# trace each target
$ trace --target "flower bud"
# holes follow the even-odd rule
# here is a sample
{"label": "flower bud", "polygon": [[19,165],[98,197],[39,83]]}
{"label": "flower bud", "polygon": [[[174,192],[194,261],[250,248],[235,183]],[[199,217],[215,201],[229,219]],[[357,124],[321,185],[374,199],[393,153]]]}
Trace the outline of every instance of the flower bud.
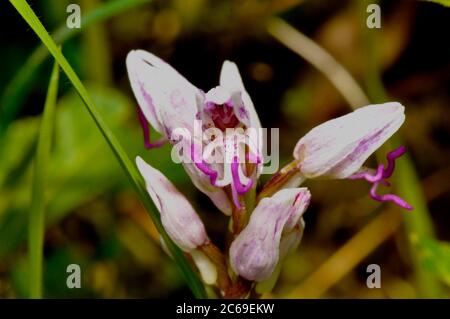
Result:
{"label": "flower bud", "polygon": [[185,252],[190,252],[199,246],[206,244],[209,240],[202,222],[192,206],[187,200],[173,185],[163,174],[156,169],[152,167],[139,157],[137,157],[136,162],[141,174],[145,179],[147,190],[161,215],[161,220],[164,227],[170,238]]}
{"label": "flower bud", "polygon": [[280,258],[280,243],[287,247],[282,250],[289,250],[292,246],[291,242],[298,243],[300,237],[289,238],[288,242],[284,243],[284,234],[288,235],[292,233],[300,222],[301,217],[309,204],[310,198],[310,192],[305,188],[291,188],[280,190],[271,197],[262,199],[253,212],[248,225],[237,237],[232,244],[230,248],[230,262],[233,270],[241,276],[249,280],[256,281],[262,281],[270,277],[276,266]]}

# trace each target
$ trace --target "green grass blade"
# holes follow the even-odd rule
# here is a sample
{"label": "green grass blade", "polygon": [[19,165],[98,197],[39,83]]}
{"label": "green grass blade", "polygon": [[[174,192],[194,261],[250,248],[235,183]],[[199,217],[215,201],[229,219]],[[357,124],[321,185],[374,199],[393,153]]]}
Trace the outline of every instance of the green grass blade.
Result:
{"label": "green grass blade", "polygon": [[414,210],[410,213],[405,213],[405,228],[407,235],[415,278],[419,289],[420,297],[429,298],[437,298],[442,297],[442,288],[440,284],[433,274],[425,269],[422,264],[422,257],[415,244],[416,238],[424,238],[434,240],[435,235],[431,218],[420,184],[416,171],[410,158],[406,155],[404,159],[398,161],[396,170],[395,183],[398,194],[413,206]]}
{"label": "green grass blade", "polygon": [[[23,64],[9,83],[4,90],[0,99],[0,138],[6,130],[10,123],[18,113],[26,97],[31,90],[33,79],[42,64],[49,55],[48,51],[44,45],[39,45]],[[62,44],[69,39],[73,37],[93,24],[106,20],[125,11],[146,3],[149,3],[153,0],[112,0],[93,10],[82,17],[81,22],[81,28],[68,29],[65,23],[61,26],[53,33],[53,37],[56,43]]]}
{"label": "green grass blade", "polygon": [[28,225],[29,229],[28,240],[29,268],[29,293],[31,298],[41,298],[43,293],[42,284],[43,254],[43,247],[45,223],[45,196],[44,191],[46,186],[47,166],[50,157],[52,136],[54,129],[55,108],[57,99],[59,75],[59,69],[58,65],[55,61],[48,89],[36,151],[34,167],[34,174],[33,178],[31,208],[29,214],[29,221]]}
{"label": "green grass blade", "polygon": [[424,1],[431,2],[443,5],[443,6],[450,7],[450,0],[421,0]]}
{"label": "green grass blade", "polygon": [[161,223],[160,217],[155,208],[146,191],[143,180],[134,164],[132,164],[126,153],[104,121],[98,112],[96,107],[84,86],[66,59],[62,54],[31,8],[25,0],[9,0],[16,9],[41,40],[56,60],[75,88],[85,105],[88,111],[124,170],[131,183],[137,192],[142,202],[168,247],[176,263],[179,267],[188,285],[196,297],[201,298],[206,298],[204,287],[198,277],[193,271],[180,249],[170,240]]}

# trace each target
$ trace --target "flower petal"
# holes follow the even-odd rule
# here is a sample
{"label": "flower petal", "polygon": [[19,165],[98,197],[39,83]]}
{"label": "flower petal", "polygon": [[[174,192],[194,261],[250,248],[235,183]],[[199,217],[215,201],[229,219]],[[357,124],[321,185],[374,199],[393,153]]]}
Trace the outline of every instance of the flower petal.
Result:
{"label": "flower petal", "polygon": [[227,215],[231,215],[232,211],[231,203],[226,194],[224,190],[220,188],[212,186],[210,182],[209,177],[202,172],[192,163],[183,163],[183,166],[191,179],[194,185],[203,193],[208,196],[220,211]]}
{"label": "flower petal", "polygon": [[187,200],[161,172],[149,165],[138,156],[136,162],[140,172],[145,179],[147,190],[161,215],[161,220],[164,227],[171,239],[184,251],[189,252],[202,245],[206,244],[209,240],[202,222],[197,214],[191,205]]}
{"label": "flower petal", "polygon": [[169,65],[151,53],[141,50],[136,50],[129,53],[126,60],[130,82],[134,93],[141,109],[147,119],[154,129],[170,138],[170,134],[173,129],[181,127],[189,128],[191,132],[194,124],[195,116],[198,110],[197,104],[201,98],[201,92]]}
{"label": "flower petal", "polygon": [[241,276],[249,280],[258,281],[262,281],[270,277],[276,266],[280,258],[280,244],[282,240],[283,232],[290,233],[295,225],[298,224],[301,217],[308,205],[310,198],[310,192],[305,188],[291,188],[282,190],[276,193],[272,197],[262,199],[253,212],[248,225],[237,237],[233,242],[230,248],[230,262],[233,270]]}
{"label": "flower petal", "polygon": [[371,105],[358,109],[351,113],[326,122],[314,128],[302,138],[298,142],[294,150],[294,157],[299,160],[301,173],[308,178],[320,177],[337,178],[346,178],[359,170],[366,159],[400,128],[405,119],[404,108],[400,103],[392,102],[383,104]]}
{"label": "flower petal", "polygon": [[233,95],[236,95],[233,93],[240,93],[240,97],[242,101],[243,105],[240,103],[233,103],[238,109],[235,110],[235,113],[239,120],[244,123],[249,123],[248,127],[260,128],[261,126],[260,121],[252,101],[244,86],[243,82],[238,69],[235,63],[229,61],[225,61],[222,66],[220,77],[220,85],[224,87]]}

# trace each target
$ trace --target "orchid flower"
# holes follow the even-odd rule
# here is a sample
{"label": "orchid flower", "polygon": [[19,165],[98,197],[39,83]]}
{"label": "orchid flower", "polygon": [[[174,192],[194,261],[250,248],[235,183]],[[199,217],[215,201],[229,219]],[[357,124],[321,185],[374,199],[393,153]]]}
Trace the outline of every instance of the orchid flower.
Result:
{"label": "orchid flower", "polygon": [[294,161],[266,185],[267,188],[292,187],[300,184],[307,178],[363,179],[372,184],[370,195],[373,199],[382,202],[391,201],[405,209],[411,210],[412,206],[398,196],[393,194],[380,195],[376,193],[379,184],[390,185],[387,181],[394,171],[396,159],[405,153],[405,147],[401,146],[387,155],[388,164],[386,168],[381,163],[375,171],[362,166],[369,156],[375,152],[378,148],[398,130],[405,120],[404,108],[400,103],[392,102],[383,104],[371,105],[360,108],[346,115],[328,121],[314,128],[298,141],[293,152]]}
{"label": "orchid flower", "polygon": [[[404,108],[401,104],[394,102],[363,107],[351,113],[326,122],[314,128],[298,141],[293,152],[293,161],[277,173],[260,191],[254,204],[256,187],[262,169],[262,152],[259,120],[252,102],[244,86],[236,65],[228,61],[224,62],[220,76],[220,84],[205,93],[194,86],[169,65],[150,53],[138,50],[130,52],[127,58],[127,67],[132,88],[139,105],[139,118],[144,130],[144,140],[146,148],[153,148],[169,142],[173,145],[172,152],[178,154],[187,173],[196,187],[211,198],[217,207],[227,215],[231,214],[229,252],[222,253],[208,237],[203,223],[188,200],[158,171],[138,157],[135,162],[145,180],[148,192],[160,213],[163,226],[174,243],[190,256],[205,282],[218,288],[221,295],[227,297],[248,297],[252,291],[259,293],[272,290],[280,270],[283,259],[299,245],[305,228],[303,215],[310,203],[311,195],[308,188],[298,188],[304,180],[314,178],[361,179],[371,183],[370,196],[375,200],[383,202],[390,201],[406,209],[413,209],[406,201],[393,194],[379,195],[377,191],[379,184],[389,186],[388,180],[394,171],[396,159],[405,153],[406,148],[402,146],[387,154],[387,165],[379,164],[376,170],[362,166],[368,157],[398,130],[405,119]],[[151,143],[148,124],[163,136],[160,140]]]}
{"label": "orchid flower", "polygon": [[[139,105],[140,119],[144,129],[145,145],[150,148],[160,145],[166,140],[183,148],[183,166],[197,188],[209,197],[224,214],[231,215],[232,207],[241,208],[241,196],[246,194],[255,184],[261,171],[261,150],[255,137],[245,131],[250,128],[259,129],[261,125],[253,104],[244,86],[236,65],[228,61],[224,62],[220,76],[220,85],[205,93],[190,83],[169,65],[152,54],[141,50],[129,52],[127,59],[127,68],[132,88]],[[205,140],[202,134],[215,129],[218,133],[231,129],[241,129],[240,133],[234,133],[233,137],[222,138],[212,137],[212,140]],[[163,140],[151,143],[147,122],[158,132],[163,135]],[[180,141],[177,134],[180,129],[186,130],[190,138],[184,138]],[[201,120],[200,136],[195,134],[196,124]]]}

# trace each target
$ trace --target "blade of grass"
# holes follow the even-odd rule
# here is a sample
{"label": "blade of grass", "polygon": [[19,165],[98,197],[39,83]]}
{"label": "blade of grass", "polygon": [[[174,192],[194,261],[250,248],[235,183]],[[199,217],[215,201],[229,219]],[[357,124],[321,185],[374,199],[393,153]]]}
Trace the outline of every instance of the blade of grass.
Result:
{"label": "blade of grass", "polygon": [[36,151],[34,167],[34,172],[32,188],[32,197],[28,226],[29,230],[28,239],[29,269],[29,294],[31,298],[41,298],[43,293],[42,284],[43,254],[43,248],[45,221],[45,193],[47,170],[47,165],[49,160],[51,149],[51,144],[54,127],[55,109],[58,91],[59,71],[58,65],[55,61],[48,89]]}
{"label": "blade of grass", "polygon": [[[32,88],[33,79],[42,64],[49,55],[47,50],[44,45],[39,45],[23,64],[21,68],[16,73],[5,89],[0,99],[0,138],[3,135],[10,123],[16,116],[20,110],[26,97]],[[113,0],[107,2],[103,5],[82,16],[80,29],[75,28],[71,29],[67,27],[65,22],[53,33],[53,37],[56,43],[61,44],[73,37],[93,24],[106,20],[125,11],[146,3],[149,3],[153,0]]]}
{"label": "blade of grass", "polygon": [[[97,83],[111,84],[113,76],[111,67],[112,63],[109,39],[107,36],[107,32],[104,23],[96,23],[96,24],[87,29],[82,35],[82,54],[84,55],[83,62],[83,69],[86,76],[84,77],[85,81],[91,81]],[[96,9],[102,1],[99,0],[81,0],[81,6],[88,12]]]}
{"label": "blade of grass", "polygon": [[397,187],[399,195],[411,204],[414,208],[413,213],[405,215],[404,223],[409,245],[409,251],[411,256],[415,279],[417,283],[421,297],[428,298],[437,298],[442,297],[442,288],[440,282],[428,271],[422,265],[421,256],[414,242],[415,238],[425,238],[433,240],[436,238],[433,225],[424,195],[416,172],[412,161],[403,159],[402,161],[398,161],[398,165],[396,169],[395,183]]}
{"label": "blade of grass", "polygon": [[368,99],[364,92],[360,87],[356,81],[347,70],[326,51],[311,39],[291,26],[280,18],[274,17],[267,20],[267,31],[276,39],[284,45],[302,57],[320,71],[336,88],[350,105],[357,107],[368,104]]}
{"label": "blade of grass", "polygon": [[439,4],[443,6],[450,7],[450,0],[421,0],[424,1],[431,2]]}
{"label": "blade of grass", "polygon": [[50,36],[31,8],[25,0],[9,0],[23,18],[34,31],[44,44],[56,60],[69,79],[84,103],[88,111],[91,116],[124,170],[132,185],[138,194],[143,204],[156,226],[167,245],[172,255],[194,296],[200,298],[206,298],[204,287],[198,277],[193,271],[184,255],[178,247],[169,238],[162,225],[159,214],[154,212],[156,211],[153,203],[149,198],[141,176],[112,132],[99,114],[95,105],[84,86],[66,59],[58,49],[56,44]]}

